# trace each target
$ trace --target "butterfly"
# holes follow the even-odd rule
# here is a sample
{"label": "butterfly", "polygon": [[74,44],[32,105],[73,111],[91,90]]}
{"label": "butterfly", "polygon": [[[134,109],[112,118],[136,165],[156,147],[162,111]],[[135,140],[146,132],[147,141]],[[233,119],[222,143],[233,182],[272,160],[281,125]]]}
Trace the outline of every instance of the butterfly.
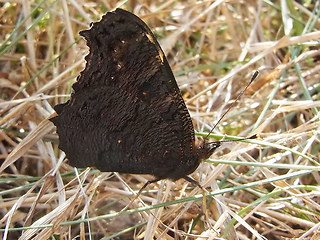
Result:
{"label": "butterfly", "polygon": [[85,58],[87,63],[85,68],[72,86],[73,90],[70,100],[54,107],[57,115],[50,119],[56,126],[59,137],[59,148],[64,151],[72,166],[81,167],[95,167],[102,171],[138,174],[151,174],[156,178],[148,183],[164,179],[176,180],[182,178],[193,183],[200,185],[188,175],[194,172],[202,160],[208,158],[220,144],[220,142],[196,142],[193,124],[191,118],[166,57],[155,37],[147,25],[139,18],[130,12],[120,9],[106,13],[99,22],[93,23],[90,29],[79,33],[85,38],[90,49],[90,53]]}

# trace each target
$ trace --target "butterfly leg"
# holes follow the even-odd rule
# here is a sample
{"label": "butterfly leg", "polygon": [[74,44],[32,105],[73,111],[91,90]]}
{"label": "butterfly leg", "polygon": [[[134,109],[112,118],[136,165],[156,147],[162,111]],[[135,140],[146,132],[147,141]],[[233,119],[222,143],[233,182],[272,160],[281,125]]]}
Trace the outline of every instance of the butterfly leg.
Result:
{"label": "butterfly leg", "polygon": [[145,188],[149,185],[153,183],[157,182],[162,179],[157,178],[153,180],[148,180],[141,188],[135,196],[129,203],[128,205],[119,212],[120,213],[124,212],[140,195]]}
{"label": "butterfly leg", "polygon": [[[203,197],[203,212],[205,216],[206,220],[210,219],[209,218],[207,214],[207,207],[206,194],[204,193],[209,192],[201,186],[199,182],[196,181],[196,180],[189,176],[185,176],[184,179],[193,184],[197,186],[201,189]],[[210,225],[209,221],[206,222],[208,222],[209,226]]]}

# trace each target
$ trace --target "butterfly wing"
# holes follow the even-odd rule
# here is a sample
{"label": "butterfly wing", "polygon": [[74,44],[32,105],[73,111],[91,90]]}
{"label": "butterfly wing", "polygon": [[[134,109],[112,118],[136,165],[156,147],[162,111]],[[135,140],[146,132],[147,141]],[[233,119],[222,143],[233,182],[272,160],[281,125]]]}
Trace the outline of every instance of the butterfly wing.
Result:
{"label": "butterfly wing", "polygon": [[137,173],[152,174],[159,179],[164,178],[178,179],[194,171],[199,164],[199,160],[195,148],[194,128],[189,114],[166,58],[153,34],[143,21],[134,15],[121,9],[105,14],[101,21],[93,24],[91,29],[79,33],[84,36],[90,49],[90,53],[86,57],[87,65],[73,86],[73,92],[70,99],[67,103],[54,107],[59,116],[51,119],[56,126],[59,137],[59,148],[65,152],[71,164],[78,167],[94,166],[103,171],[114,171],[128,173]]}

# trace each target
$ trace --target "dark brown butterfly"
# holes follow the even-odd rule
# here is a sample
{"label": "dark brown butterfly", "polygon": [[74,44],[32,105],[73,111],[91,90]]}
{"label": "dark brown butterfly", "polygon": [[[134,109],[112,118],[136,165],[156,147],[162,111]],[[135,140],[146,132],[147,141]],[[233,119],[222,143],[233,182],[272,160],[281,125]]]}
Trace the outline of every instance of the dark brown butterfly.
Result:
{"label": "dark brown butterfly", "polygon": [[101,21],[93,24],[91,29],[80,32],[80,36],[84,36],[91,51],[86,57],[87,65],[74,84],[71,99],[66,103],[54,106],[58,115],[50,120],[56,125],[60,143],[59,148],[64,151],[72,166],[83,167],[93,166],[102,171],[114,171],[123,173],[150,174],[156,177],[153,182],[167,178],[174,180],[183,178],[198,185],[194,180],[187,175],[195,171],[201,160],[209,157],[216,148],[220,146],[220,142],[209,143],[206,141],[196,144],[193,124],[171,69],[159,44],[151,31],[143,21],[133,14],[119,8],[114,12],[109,12],[103,16]]}

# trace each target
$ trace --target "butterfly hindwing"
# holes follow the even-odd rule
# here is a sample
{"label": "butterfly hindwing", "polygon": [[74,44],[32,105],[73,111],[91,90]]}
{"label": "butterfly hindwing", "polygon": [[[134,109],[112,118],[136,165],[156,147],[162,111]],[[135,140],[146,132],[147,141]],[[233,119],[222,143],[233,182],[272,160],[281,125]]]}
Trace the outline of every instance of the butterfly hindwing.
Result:
{"label": "butterfly hindwing", "polygon": [[113,171],[129,173],[140,173],[151,174],[159,178],[167,178],[178,179],[194,171],[199,162],[194,143],[194,131],[191,119],[171,70],[165,56],[153,34],[143,21],[134,15],[121,9],[105,14],[101,21],[93,24],[91,29],[79,33],[84,36],[90,49],[90,53],[86,57],[87,64],[74,85],[70,101],[55,108],[59,116],[52,119],[57,128],[60,142],[59,146],[66,154],[72,166],[80,167],[94,166],[103,171]]}

